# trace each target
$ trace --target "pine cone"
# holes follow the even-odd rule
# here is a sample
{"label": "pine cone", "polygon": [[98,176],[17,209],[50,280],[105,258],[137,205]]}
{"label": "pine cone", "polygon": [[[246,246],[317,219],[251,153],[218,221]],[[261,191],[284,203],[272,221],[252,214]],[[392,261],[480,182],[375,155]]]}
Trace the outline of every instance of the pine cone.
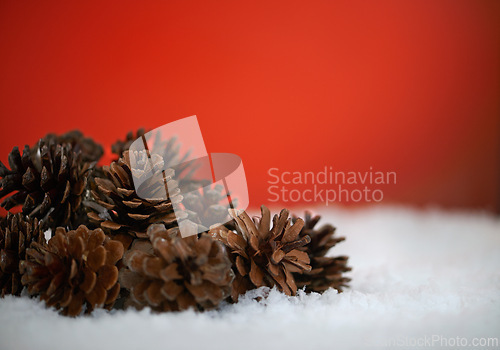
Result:
{"label": "pine cone", "polygon": [[[321,217],[317,215],[313,217],[310,212],[305,212],[305,224],[299,234],[299,237],[311,236],[311,243],[300,249],[308,254],[310,260],[311,270],[303,273],[294,275],[298,288],[305,287],[306,292],[317,292],[321,293],[330,288],[335,288],[338,292],[342,292],[342,287],[347,287],[347,283],[351,280],[341,274],[352,270],[347,266],[348,256],[326,257],[327,252],[338,243],[346,239],[343,237],[334,237],[336,228],[329,224],[324,225],[320,228],[315,228]],[[299,220],[295,216],[294,221]]]}
{"label": "pine cone", "polygon": [[45,244],[44,234],[40,231],[40,227],[37,219],[27,219],[21,213],[15,214],[8,213],[7,217],[2,219],[0,225],[0,293],[3,298],[6,294],[19,295],[23,288],[21,281],[21,275],[19,269],[19,261],[26,259],[26,248],[30,246],[31,242],[36,242],[41,245]]}
{"label": "pine cone", "polygon": [[[200,225],[200,232],[208,231],[211,226],[218,224],[223,224],[231,220],[228,213],[229,207],[223,204],[222,200],[227,196],[224,192],[224,187],[218,184],[211,188],[203,187],[203,190],[193,191],[188,191],[187,195],[184,195],[182,203],[186,209],[189,220]],[[196,188],[200,188],[197,185]]]}
{"label": "pine cone", "polygon": [[46,246],[36,243],[32,243],[31,248],[27,249],[26,254],[28,258],[20,263],[23,284],[28,286],[28,292],[32,295],[40,295],[48,306],[54,306],[61,311],[63,315],[75,316],[79,315],[85,305],[87,314],[99,307],[111,308],[121,289],[118,280],[118,269],[115,265],[123,257],[123,248],[122,244],[107,237],[101,229],[91,230],[82,225],[76,230],[67,232],[61,227],[57,228],[55,233]]}
{"label": "pine cone", "polygon": [[273,227],[270,229],[270,210],[262,205],[261,210],[262,214],[261,218],[256,218],[252,221],[246,212],[241,212],[238,216],[234,210],[229,211],[236,224],[236,231],[229,230],[226,226],[212,227],[210,231],[213,237],[221,241],[226,245],[235,269],[235,277],[232,296],[233,301],[237,301],[238,296],[249,290],[263,286],[276,287],[287,295],[295,295],[297,288],[294,277],[292,273],[299,273],[310,270],[308,254],[299,249],[310,242],[310,236],[299,237],[299,233],[305,223],[300,218],[292,225],[288,211],[284,208],[279,215],[273,216]]}
{"label": "pine cone", "polygon": [[[91,211],[87,214],[90,220],[111,234],[126,233],[134,237],[147,238],[147,228],[154,223],[164,223],[168,228],[177,226],[176,215],[174,211],[174,206],[183,201],[175,182],[169,182],[169,199],[140,198],[135,191],[129,155],[129,151],[125,151],[124,156],[117,162],[113,162],[110,167],[102,167],[108,179],[100,178],[94,179],[98,189],[91,191],[95,204],[86,204]],[[170,181],[173,171],[168,171],[156,173],[160,176],[153,176],[140,186],[151,187],[151,193],[156,191],[155,188],[164,189],[164,179],[161,175],[165,174],[165,180]]]}
{"label": "pine cone", "polygon": [[[193,174],[196,170],[197,162],[188,161],[189,156],[189,152],[180,156],[180,145],[175,136],[167,139],[162,138],[161,132],[157,129],[152,136],[148,137],[148,143],[150,146],[149,153],[158,155],[163,159],[164,167],[173,169],[175,173],[175,180],[178,181],[180,187],[183,188],[194,182],[198,182],[192,179]],[[122,158],[125,151],[128,151],[133,142],[147,133],[144,128],[136,130],[135,135],[132,131],[127,134],[124,140],[117,140],[112,146],[112,152]]]}
{"label": "pine cone", "polygon": [[223,245],[206,234],[199,236],[195,235],[184,238],[180,236],[177,228],[167,230],[161,225],[152,225],[148,231],[151,243],[150,248],[143,244],[141,248],[131,249],[125,254],[124,261],[128,268],[121,271],[120,276],[120,281],[124,287],[130,289],[131,304],[137,308],[148,306],[157,311],[180,311],[192,307],[199,310],[206,310],[214,308],[231,293],[231,286],[233,275],[230,262]]}
{"label": "pine cone", "polygon": [[53,228],[60,226],[74,228],[79,225],[83,208],[81,204],[89,173],[90,163],[81,161],[81,153],[75,153],[71,144],[58,144],[49,138],[40,140],[38,152],[32,152],[29,146],[25,146],[22,156],[16,146],[9,155],[10,170],[0,161],[0,198],[13,194],[3,199],[1,206],[8,210],[22,204],[22,212],[30,217],[39,219],[43,229]]}
{"label": "pine cone", "polygon": [[144,128],[139,128],[135,133],[135,134],[131,131],[127,134],[124,140],[117,140],[111,147],[111,151],[118,156],[118,159],[123,157],[124,152],[128,150],[133,142],[137,139],[143,136],[146,132]]}
{"label": "pine cone", "polygon": [[52,143],[59,144],[71,144],[72,148],[75,153],[81,152],[82,156],[82,160],[85,162],[96,162],[100,159],[103,154],[103,149],[101,145],[95,142],[92,138],[88,138],[83,135],[79,130],[73,130],[61,135],[57,135],[52,133],[48,134],[31,149],[36,152],[39,148],[40,143],[43,139],[43,143],[48,144]]}

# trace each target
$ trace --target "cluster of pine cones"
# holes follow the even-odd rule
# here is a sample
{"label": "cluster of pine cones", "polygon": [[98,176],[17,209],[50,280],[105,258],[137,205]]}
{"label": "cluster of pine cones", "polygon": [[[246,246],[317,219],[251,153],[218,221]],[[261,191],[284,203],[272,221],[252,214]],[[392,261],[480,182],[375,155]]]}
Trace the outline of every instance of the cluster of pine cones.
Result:
{"label": "cluster of pine cones", "polygon": [[[145,133],[140,130],[113,144],[112,151],[117,157],[109,166],[96,165],[103,154],[103,147],[76,130],[62,135],[48,134],[32,147],[26,145],[22,154],[16,146],[8,156],[9,168],[0,162],[0,192],[1,206],[10,212],[0,219],[0,296],[28,294],[39,298],[65,315],[74,316],[90,312],[96,308],[150,308],[157,311],[178,311],[187,309],[206,310],[215,308],[224,300],[235,303],[244,292],[263,286],[275,287],[288,295],[295,295],[298,289],[305,288],[306,292],[322,292],[329,288],[341,290],[350,280],[342,274],[350,270],[345,256],[327,257],[327,251],[345,238],[336,236],[333,225],[316,226],[320,218],[307,212],[304,219],[293,216],[285,209],[273,217],[265,206],[261,206],[261,216],[252,218],[245,212],[225,208],[219,204],[222,198],[221,189],[216,187],[185,198],[169,185],[169,199],[141,199],[134,189],[128,148],[134,140]],[[205,232],[181,239],[174,209],[179,205],[191,221],[206,228]],[[173,139],[159,145],[163,149],[162,164],[176,164],[181,157]],[[173,167],[171,175],[178,186],[183,186],[187,171]],[[197,218],[193,212],[205,214]]]}

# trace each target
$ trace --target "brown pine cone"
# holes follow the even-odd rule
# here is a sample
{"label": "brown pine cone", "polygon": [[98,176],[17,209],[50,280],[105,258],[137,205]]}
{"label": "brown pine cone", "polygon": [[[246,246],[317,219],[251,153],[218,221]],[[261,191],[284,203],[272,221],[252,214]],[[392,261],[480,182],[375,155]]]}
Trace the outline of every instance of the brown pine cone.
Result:
{"label": "brown pine cone", "polygon": [[[193,182],[192,176],[196,169],[197,164],[196,161],[188,161],[189,153],[180,155],[180,145],[176,137],[167,138],[163,138],[160,131],[158,130],[148,135],[148,143],[150,146],[149,153],[159,155],[163,160],[164,164],[164,168],[170,168],[174,170],[174,179],[178,182],[180,187],[183,188]],[[148,133],[149,132],[142,128],[136,131],[135,134],[131,131],[127,134],[124,140],[117,140],[112,146],[112,152],[120,157],[123,157],[124,152],[129,150],[134,141]]]}
{"label": "brown pine cone", "polygon": [[[103,154],[103,149],[101,145],[95,142],[92,138],[88,138],[83,135],[79,130],[73,130],[61,135],[57,135],[52,133],[48,134],[42,139],[46,145],[47,143],[64,144],[71,144],[73,151],[77,153],[81,151],[82,157],[83,162],[96,162],[100,159]],[[39,149],[40,141],[32,148],[35,152]]]}
{"label": "brown pine cone", "polygon": [[178,311],[187,309],[192,307],[198,310],[206,310],[214,308],[231,293],[231,287],[233,276],[231,265],[223,245],[206,234],[199,236],[195,235],[184,238],[180,236],[177,228],[166,230],[163,225],[152,225],[148,231],[151,243],[149,247],[141,242],[142,247],[134,247],[125,254],[124,261],[127,268],[120,272],[120,281],[122,285],[130,290],[131,305],[139,309],[148,306],[157,311]]}
{"label": "brown pine cone", "polygon": [[27,285],[30,295],[40,295],[48,306],[55,306],[63,315],[76,316],[80,314],[84,306],[87,313],[98,307],[111,308],[119,293],[118,270],[116,263],[123,257],[123,245],[119,242],[106,237],[102,229],[90,230],[82,225],[75,230],[67,232],[61,227],[57,228],[55,233],[46,246],[33,242],[30,248],[26,250],[27,260],[23,260],[20,264],[23,285]]}
{"label": "brown pine cone", "polygon": [[[129,155],[129,151],[125,151],[124,156],[117,162],[113,162],[110,167],[102,167],[107,178],[95,178],[94,180],[97,185],[97,189],[90,192],[95,202],[86,204],[90,211],[88,215],[90,220],[111,234],[126,233],[134,237],[147,238],[147,228],[154,223],[164,223],[168,228],[177,226],[176,215],[174,211],[174,205],[178,205],[182,200],[175,182],[169,182],[169,199],[140,198],[135,190]],[[156,173],[160,176],[153,176],[141,185],[152,189],[149,193],[154,193],[156,188],[165,190],[163,179],[170,180],[174,171],[168,171]],[[156,159],[158,163],[162,159]],[[160,164],[157,169],[161,169]]]}
{"label": "brown pine cone", "polygon": [[233,218],[236,225],[236,231],[229,230],[226,226],[211,227],[210,233],[215,238],[222,241],[226,245],[235,269],[235,277],[232,296],[233,301],[237,301],[238,296],[249,290],[263,286],[276,287],[287,295],[295,295],[297,288],[293,274],[294,272],[299,273],[310,270],[308,254],[300,249],[310,242],[309,236],[299,237],[299,233],[305,223],[299,218],[293,225],[286,209],[282,210],[279,215],[274,215],[272,228],[270,228],[270,212],[267,207],[261,206],[262,218],[256,218],[252,221],[246,212],[241,212],[238,216],[234,210],[230,210],[230,214]]}
{"label": "brown pine cone", "polygon": [[32,152],[29,146],[25,146],[22,156],[16,146],[8,156],[10,169],[0,162],[0,198],[5,197],[0,205],[8,210],[22,204],[22,212],[30,217],[39,219],[43,229],[54,228],[59,226],[75,228],[80,224],[81,214],[84,209],[81,205],[91,164],[81,160],[81,153],[75,153],[71,144],[59,144],[49,138],[40,140],[38,152]]}
{"label": "brown pine cone", "polygon": [[42,233],[37,219],[31,219],[25,218],[21,213],[15,214],[8,213],[7,217],[2,219],[0,223],[0,295],[3,297],[8,294],[19,296],[23,288],[21,281],[21,275],[19,269],[19,261],[26,259],[26,250],[32,242],[36,242],[41,245],[45,245],[45,240],[43,232]]}
{"label": "brown pine cone", "polygon": [[[335,232],[336,228],[329,224],[324,225],[316,229],[316,225],[320,219],[320,215],[312,216],[310,212],[305,212],[305,224],[299,234],[299,237],[310,236],[312,241],[306,246],[300,249],[307,253],[310,259],[311,270],[300,274],[294,274],[298,288],[305,287],[306,292],[316,292],[321,293],[330,288],[335,288],[338,292],[342,292],[342,287],[347,287],[347,283],[352,279],[343,276],[344,273],[352,270],[347,266],[348,256],[326,257],[330,249],[340,242],[346,239],[343,237],[335,237]],[[294,216],[294,221],[299,219]]]}
{"label": "brown pine cone", "polygon": [[[187,191],[187,194],[183,196],[183,200],[182,203],[186,209],[189,220],[200,225],[200,232],[208,231],[211,226],[218,224],[224,224],[227,222],[232,220],[229,216],[228,209],[230,208],[221,201],[227,197],[223,186],[217,184],[212,188],[204,187],[196,191]],[[194,187],[199,188],[199,186],[195,186]]]}
{"label": "brown pine cone", "polygon": [[113,145],[112,143],[111,149],[112,153],[117,155],[118,159],[123,157],[123,153],[128,150],[133,142],[140,137],[142,137],[146,132],[144,128],[139,128],[135,133],[131,131],[127,133],[124,140],[117,140]]}

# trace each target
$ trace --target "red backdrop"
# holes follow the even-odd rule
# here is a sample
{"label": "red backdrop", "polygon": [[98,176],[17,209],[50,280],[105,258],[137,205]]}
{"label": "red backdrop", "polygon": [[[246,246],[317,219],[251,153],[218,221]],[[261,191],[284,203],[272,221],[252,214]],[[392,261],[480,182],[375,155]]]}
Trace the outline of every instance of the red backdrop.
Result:
{"label": "red backdrop", "polygon": [[293,171],[320,171],[325,165],[346,171],[373,168],[397,172],[398,183],[385,189],[386,201],[499,210],[500,155],[500,1],[424,1],[163,1],[60,1],[0,1],[0,114],[2,118],[0,146],[0,159],[5,162],[13,145],[32,144],[48,131],[61,132],[77,128],[107,146],[130,130],[142,126],[151,128],[197,113],[208,150],[236,153],[243,158],[248,179],[251,203],[257,205],[268,201],[268,168]]}

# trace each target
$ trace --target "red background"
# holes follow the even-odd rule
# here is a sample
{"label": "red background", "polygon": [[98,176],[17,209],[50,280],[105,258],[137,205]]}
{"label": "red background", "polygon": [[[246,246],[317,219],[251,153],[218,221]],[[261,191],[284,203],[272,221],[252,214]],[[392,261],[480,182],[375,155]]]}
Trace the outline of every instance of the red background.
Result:
{"label": "red background", "polygon": [[0,1],[0,114],[2,118],[0,146],[0,158],[3,162],[14,145],[32,144],[46,132],[62,132],[77,128],[107,146],[130,130],[141,126],[152,128],[194,114],[198,116],[208,150],[236,153],[243,159],[248,179],[251,203],[255,206],[268,201],[268,169],[274,167],[289,171],[321,171],[325,165],[344,171],[375,169],[398,172],[398,183],[385,189],[385,201],[500,210],[500,1],[462,1],[187,1],[60,1]]}

